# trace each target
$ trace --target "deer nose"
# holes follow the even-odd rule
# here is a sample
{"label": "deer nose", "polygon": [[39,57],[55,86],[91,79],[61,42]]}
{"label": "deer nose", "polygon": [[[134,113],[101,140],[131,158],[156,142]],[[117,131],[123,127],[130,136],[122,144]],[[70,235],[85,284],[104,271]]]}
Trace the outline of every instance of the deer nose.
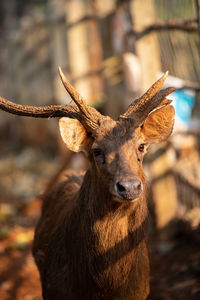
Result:
{"label": "deer nose", "polygon": [[121,197],[127,200],[132,200],[136,198],[141,194],[142,190],[142,184],[140,180],[132,180],[134,181],[130,181],[124,182],[126,181],[121,181],[116,183],[116,191],[120,196]]}

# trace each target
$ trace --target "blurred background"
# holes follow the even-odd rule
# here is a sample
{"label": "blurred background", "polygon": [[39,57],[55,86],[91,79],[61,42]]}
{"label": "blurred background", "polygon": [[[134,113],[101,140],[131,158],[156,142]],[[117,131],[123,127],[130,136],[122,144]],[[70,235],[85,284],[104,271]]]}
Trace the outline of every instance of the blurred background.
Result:
{"label": "blurred background", "polygon": [[[57,67],[61,66],[68,79],[88,102],[102,112],[115,118],[124,111],[133,99],[141,95],[164,71],[169,70],[169,76],[164,86],[174,86],[178,89],[170,96],[176,111],[176,122],[174,132],[170,140],[160,145],[153,145],[145,159],[144,166],[148,181],[148,197],[150,216],[149,246],[151,265],[151,294],[149,299],[172,300],[200,299],[200,104],[200,0],[12,0],[0,0],[0,95],[17,103],[31,105],[67,104],[71,102],[59,79]],[[87,164],[81,155],[74,155],[65,149],[59,137],[57,120],[44,120],[13,116],[0,110],[0,300],[12,299],[37,300],[41,299],[39,276],[31,255],[31,247],[35,225],[40,215],[41,203],[40,195],[62,175],[65,168],[84,169]]]}

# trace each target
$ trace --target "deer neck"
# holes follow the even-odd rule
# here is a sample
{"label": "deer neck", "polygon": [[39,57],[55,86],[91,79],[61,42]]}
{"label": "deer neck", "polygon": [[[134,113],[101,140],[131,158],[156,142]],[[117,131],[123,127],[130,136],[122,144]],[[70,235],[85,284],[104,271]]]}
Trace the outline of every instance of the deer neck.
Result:
{"label": "deer neck", "polygon": [[[85,176],[83,184],[80,191],[81,205],[78,214],[79,231],[82,227],[82,232],[80,234],[83,239],[83,245],[84,253],[90,253],[90,258],[89,269],[92,276],[98,283],[101,282],[113,288],[124,285],[128,282],[128,274],[133,273],[133,278],[136,272],[146,264],[146,255],[144,260],[142,256],[142,266],[138,267],[140,261],[140,257],[146,253],[146,247],[145,243],[147,219],[147,208],[145,198],[141,197],[134,203],[116,203],[110,194],[104,187],[101,182],[95,180],[94,175],[89,169]],[[137,266],[136,270],[134,266]]]}
{"label": "deer neck", "polygon": [[101,222],[99,223],[113,222],[113,226],[115,222],[121,222],[123,221],[126,226],[131,223],[133,230],[139,226],[146,218],[147,214],[147,205],[146,203],[145,190],[142,194],[136,201],[132,202],[127,201],[122,203],[116,202],[106,186],[101,180],[99,180],[98,174],[95,174],[94,170],[90,169],[86,172],[80,191],[80,195],[83,211],[87,210],[88,217]]}

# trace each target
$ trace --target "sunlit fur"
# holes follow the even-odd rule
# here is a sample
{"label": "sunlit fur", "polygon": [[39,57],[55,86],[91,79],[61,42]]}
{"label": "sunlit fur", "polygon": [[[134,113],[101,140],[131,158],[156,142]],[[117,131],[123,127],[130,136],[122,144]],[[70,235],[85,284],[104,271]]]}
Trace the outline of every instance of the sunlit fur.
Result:
{"label": "sunlit fur", "polygon": [[[145,195],[145,178],[142,166],[143,153],[138,149],[141,143],[147,144],[148,138],[144,133],[144,127],[134,128],[132,120],[127,119],[116,122],[105,116],[98,128],[90,138],[87,148],[89,162],[89,168],[84,176],[68,173],[66,181],[59,183],[53,192],[45,193],[42,215],[36,230],[33,250],[34,256],[40,272],[44,299],[53,300],[62,300],[66,299],[75,300],[81,299],[86,300],[142,300],[146,299],[149,293],[149,264],[146,244],[147,216],[147,205]],[[128,180],[133,178],[141,180],[143,188],[141,194],[137,199],[126,200],[117,195],[114,187],[116,182],[120,180]],[[172,114],[170,114],[168,127],[164,126],[166,138],[171,132]],[[155,135],[157,140],[162,140],[162,125]],[[170,128],[167,136],[166,128]],[[94,149],[98,149],[96,156]]]}

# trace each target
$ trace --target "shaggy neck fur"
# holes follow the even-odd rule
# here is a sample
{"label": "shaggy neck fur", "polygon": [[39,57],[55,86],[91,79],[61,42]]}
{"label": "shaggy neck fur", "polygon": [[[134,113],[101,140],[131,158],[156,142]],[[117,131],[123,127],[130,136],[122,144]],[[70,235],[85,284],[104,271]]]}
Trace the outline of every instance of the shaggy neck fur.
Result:
{"label": "shaggy neck fur", "polygon": [[[88,282],[92,282],[91,286],[96,288],[95,293],[99,295],[99,299],[108,299],[103,297],[108,294],[111,299],[129,299],[133,294],[133,281],[134,283],[134,299],[137,299],[136,294],[141,295],[141,286],[144,288],[139,281],[143,279],[142,271],[146,277],[145,265],[146,263],[146,248],[145,239],[147,220],[147,210],[146,201],[143,193],[139,199],[133,203],[120,203],[114,202],[108,191],[102,184],[97,175],[89,169],[86,174],[78,196],[79,201],[78,209],[72,217],[72,221],[71,225],[78,224],[78,228],[72,230],[72,232],[76,232],[76,236],[71,237],[75,242],[74,246],[80,248],[77,256],[75,270],[79,270],[79,274],[77,274],[77,284],[83,288],[84,282],[83,278],[85,278],[85,286],[88,291]],[[71,250],[73,255],[77,253],[73,247]],[[67,241],[71,232],[67,231]],[[138,277],[138,271],[142,275]],[[90,258],[85,261],[84,257]],[[94,291],[90,289],[91,295]],[[86,297],[91,297],[88,293]],[[79,252],[82,254],[80,258]],[[69,223],[68,228],[71,228]],[[75,223],[74,218],[77,219]],[[77,246],[76,241],[79,243]]]}

